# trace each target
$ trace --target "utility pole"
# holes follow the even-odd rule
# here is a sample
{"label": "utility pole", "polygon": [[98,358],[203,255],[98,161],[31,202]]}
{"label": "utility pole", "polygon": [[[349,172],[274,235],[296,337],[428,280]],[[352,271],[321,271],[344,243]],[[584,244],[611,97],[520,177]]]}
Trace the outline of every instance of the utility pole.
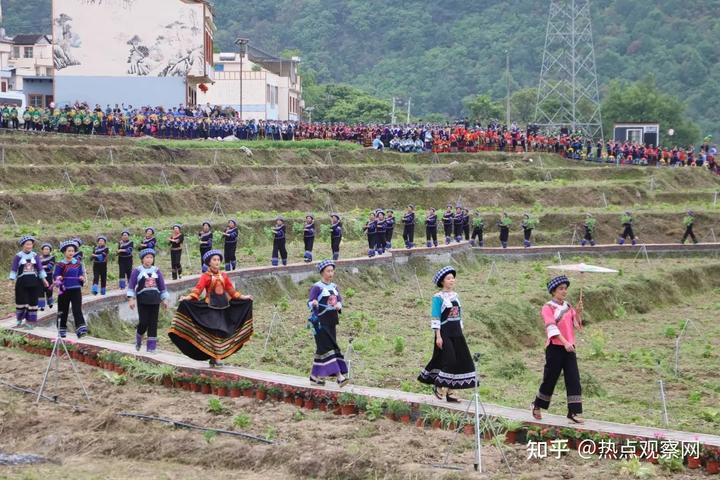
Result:
{"label": "utility pole", "polygon": [[396,99],[394,96],[392,99],[392,105],[391,120],[391,124],[394,125],[395,125],[396,121]]}
{"label": "utility pole", "polygon": [[510,61],[509,50],[506,50],[506,91],[507,89],[506,96],[506,125],[509,129],[510,125],[511,112],[510,99]]}
{"label": "utility pole", "polygon": [[239,51],[240,69],[240,96],[239,107],[240,105],[239,118],[241,122],[243,119],[243,60],[245,55],[247,51],[247,46],[249,42],[249,39],[240,37],[236,39],[235,43],[238,47]]}
{"label": "utility pole", "polygon": [[409,124],[410,122],[411,103],[412,98],[410,96],[408,100],[407,111],[406,124]]}

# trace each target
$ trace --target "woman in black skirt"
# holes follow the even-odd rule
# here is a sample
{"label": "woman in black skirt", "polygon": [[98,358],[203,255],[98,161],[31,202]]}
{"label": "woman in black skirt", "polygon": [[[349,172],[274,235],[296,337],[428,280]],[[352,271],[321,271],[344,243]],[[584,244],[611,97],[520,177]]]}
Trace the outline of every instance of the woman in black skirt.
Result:
{"label": "woman in black skirt", "polygon": [[236,290],[226,272],[222,271],[223,255],[220,250],[210,250],[202,257],[207,269],[200,277],[197,284],[187,296],[181,297],[168,334],[171,340],[183,354],[195,360],[207,360],[213,367],[222,365],[221,361],[238,351],[251,337],[253,332],[252,313],[252,296],[242,294]]}
{"label": "woman in black skirt", "polygon": [[433,385],[433,392],[438,399],[445,399],[449,402],[456,402],[460,401],[453,395],[455,389],[467,389],[474,388],[476,384],[476,376],[475,367],[463,333],[463,327],[461,317],[461,307],[458,295],[454,290],[456,274],[454,267],[446,266],[437,272],[433,280],[435,285],[442,290],[435,294],[432,299],[431,326],[434,332],[434,340],[433,355],[430,361],[417,378],[421,383]]}
{"label": "woman in black skirt", "polygon": [[171,258],[171,267],[172,279],[175,280],[182,278],[182,262],[181,262],[183,242],[184,242],[184,235],[182,232],[182,226],[179,224],[174,224],[172,228],[172,233],[169,238],[169,242]]}
{"label": "woman in black skirt", "polygon": [[315,338],[316,350],[309,381],[317,385],[325,385],[325,378],[334,378],[341,388],[349,382],[347,376],[348,368],[336,339],[336,328],[339,322],[339,314],[342,309],[342,300],[337,287],[332,281],[335,273],[335,263],[330,260],[324,260],[318,264],[318,271],[322,278],[312,286],[309,293],[308,305],[311,311],[309,322]]}

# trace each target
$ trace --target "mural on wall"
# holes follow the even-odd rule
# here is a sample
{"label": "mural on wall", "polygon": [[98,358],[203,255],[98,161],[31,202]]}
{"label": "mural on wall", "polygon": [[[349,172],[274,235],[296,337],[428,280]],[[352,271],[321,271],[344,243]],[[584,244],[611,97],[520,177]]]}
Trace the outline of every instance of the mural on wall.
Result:
{"label": "mural on wall", "polygon": [[56,36],[59,32],[59,37],[55,36],[53,44],[53,57],[55,69],[60,70],[69,66],[80,65],[80,63],[74,56],[72,50],[81,47],[80,37],[72,31],[72,18],[65,14],[61,14],[53,20]]}
{"label": "mural on wall", "polygon": [[[186,3],[181,0],[53,0],[54,22],[54,46],[58,75],[180,77],[204,74],[204,6],[197,3]],[[100,39],[95,42],[88,39]]]}

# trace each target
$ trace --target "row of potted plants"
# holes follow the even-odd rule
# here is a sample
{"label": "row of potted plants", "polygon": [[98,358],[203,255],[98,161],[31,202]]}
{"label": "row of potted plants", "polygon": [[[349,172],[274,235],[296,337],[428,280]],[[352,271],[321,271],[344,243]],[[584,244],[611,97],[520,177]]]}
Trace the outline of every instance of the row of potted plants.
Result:
{"label": "row of potted plants", "polygon": [[[454,412],[438,408],[424,407],[420,409],[403,401],[374,399],[348,392],[337,393],[273,384],[255,383],[250,380],[220,375],[213,376],[192,374],[178,371],[170,365],[149,363],[130,355],[86,346],[78,347],[67,343],[68,351],[72,358],[90,365],[130,376],[139,380],[199,393],[237,398],[242,396],[262,401],[269,398],[304,408],[332,412],[338,415],[353,415],[362,414],[372,420],[382,417],[408,424],[414,419],[417,427],[456,430],[461,429],[467,435],[474,435],[474,419],[460,412]],[[607,458],[627,458],[633,451],[639,458],[642,454],[640,445],[648,439],[565,428],[528,426],[521,422],[506,419],[482,421],[482,434],[485,439],[492,439],[492,433],[505,434],[505,443],[550,442],[561,439],[567,440],[567,449],[576,449],[585,440],[591,440],[596,451],[588,453],[601,455]],[[51,340],[0,329],[0,345],[13,348],[21,348],[32,353],[50,355],[53,345]],[[688,468],[693,469],[704,467],[709,474],[720,473],[720,448],[704,447],[698,455],[689,456],[684,460]],[[660,454],[640,458],[653,463],[661,463]],[[611,448],[600,450],[600,446],[611,444]]]}

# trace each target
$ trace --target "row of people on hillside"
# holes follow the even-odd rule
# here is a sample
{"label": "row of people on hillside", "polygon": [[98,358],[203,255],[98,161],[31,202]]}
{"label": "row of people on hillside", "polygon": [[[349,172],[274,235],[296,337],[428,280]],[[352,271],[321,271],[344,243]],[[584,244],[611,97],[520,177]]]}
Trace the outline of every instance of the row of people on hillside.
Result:
{"label": "row of people on hillside", "polygon": [[[238,352],[253,335],[253,297],[237,291],[226,272],[222,271],[223,253],[218,250],[209,250],[203,256],[205,271],[189,294],[180,298],[168,335],[170,339],[181,352],[193,360],[208,361],[212,367],[221,367],[223,360]],[[453,403],[459,401],[455,390],[476,388],[477,380],[475,365],[464,335],[461,301],[456,291],[457,268],[447,265],[433,276],[433,284],[439,291],[432,297],[430,326],[433,332],[433,351],[431,359],[418,375],[417,381],[431,386],[437,399]],[[565,372],[568,402],[568,420],[573,423],[583,423],[580,377],[575,352],[575,330],[582,327],[582,297],[575,310],[565,301],[570,281],[563,275],[548,281],[547,289],[552,298],[541,310],[547,333],[545,371],[542,383],[532,406],[532,414],[538,420],[542,418],[541,409],[548,409],[559,373]],[[310,287],[307,304],[310,311],[308,323],[314,338],[316,348],[309,377],[311,384],[323,386],[328,379],[335,380],[340,387],[347,386],[349,370],[337,340],[337,328],[344,301],[335,282],[335,261],[325,259],[316,266],[321,278]],[[157,352],[160,307],[168,308],[169,292],[161,271],[154,263],[156,251],[147,247],[138,254],[142,264],[133,270],[127,293],[129,308],[139,311],[134,347],[140,351],[145,341],[147,353]],[[69,308],[73,309],[75,332],[78,340],[89,333],[83,316],[81,288],[86,276],[81,263],[76,256],[80,247],[76,240],[68,240],[59,245],[63,256],[54,269],[57,278],[53,284],[59,288],[58,333],[64,339],[67,335],[67,320]],[[50,288],[39,255],[34,252],[35,239],[27,236],[20,239],[21,248],[15,281],[16,297],[30,304],[39,289]],[[24,323],[32,326],[37,319],[37,311],[25,304],[25,315],[18,318],[18,327]]]}

